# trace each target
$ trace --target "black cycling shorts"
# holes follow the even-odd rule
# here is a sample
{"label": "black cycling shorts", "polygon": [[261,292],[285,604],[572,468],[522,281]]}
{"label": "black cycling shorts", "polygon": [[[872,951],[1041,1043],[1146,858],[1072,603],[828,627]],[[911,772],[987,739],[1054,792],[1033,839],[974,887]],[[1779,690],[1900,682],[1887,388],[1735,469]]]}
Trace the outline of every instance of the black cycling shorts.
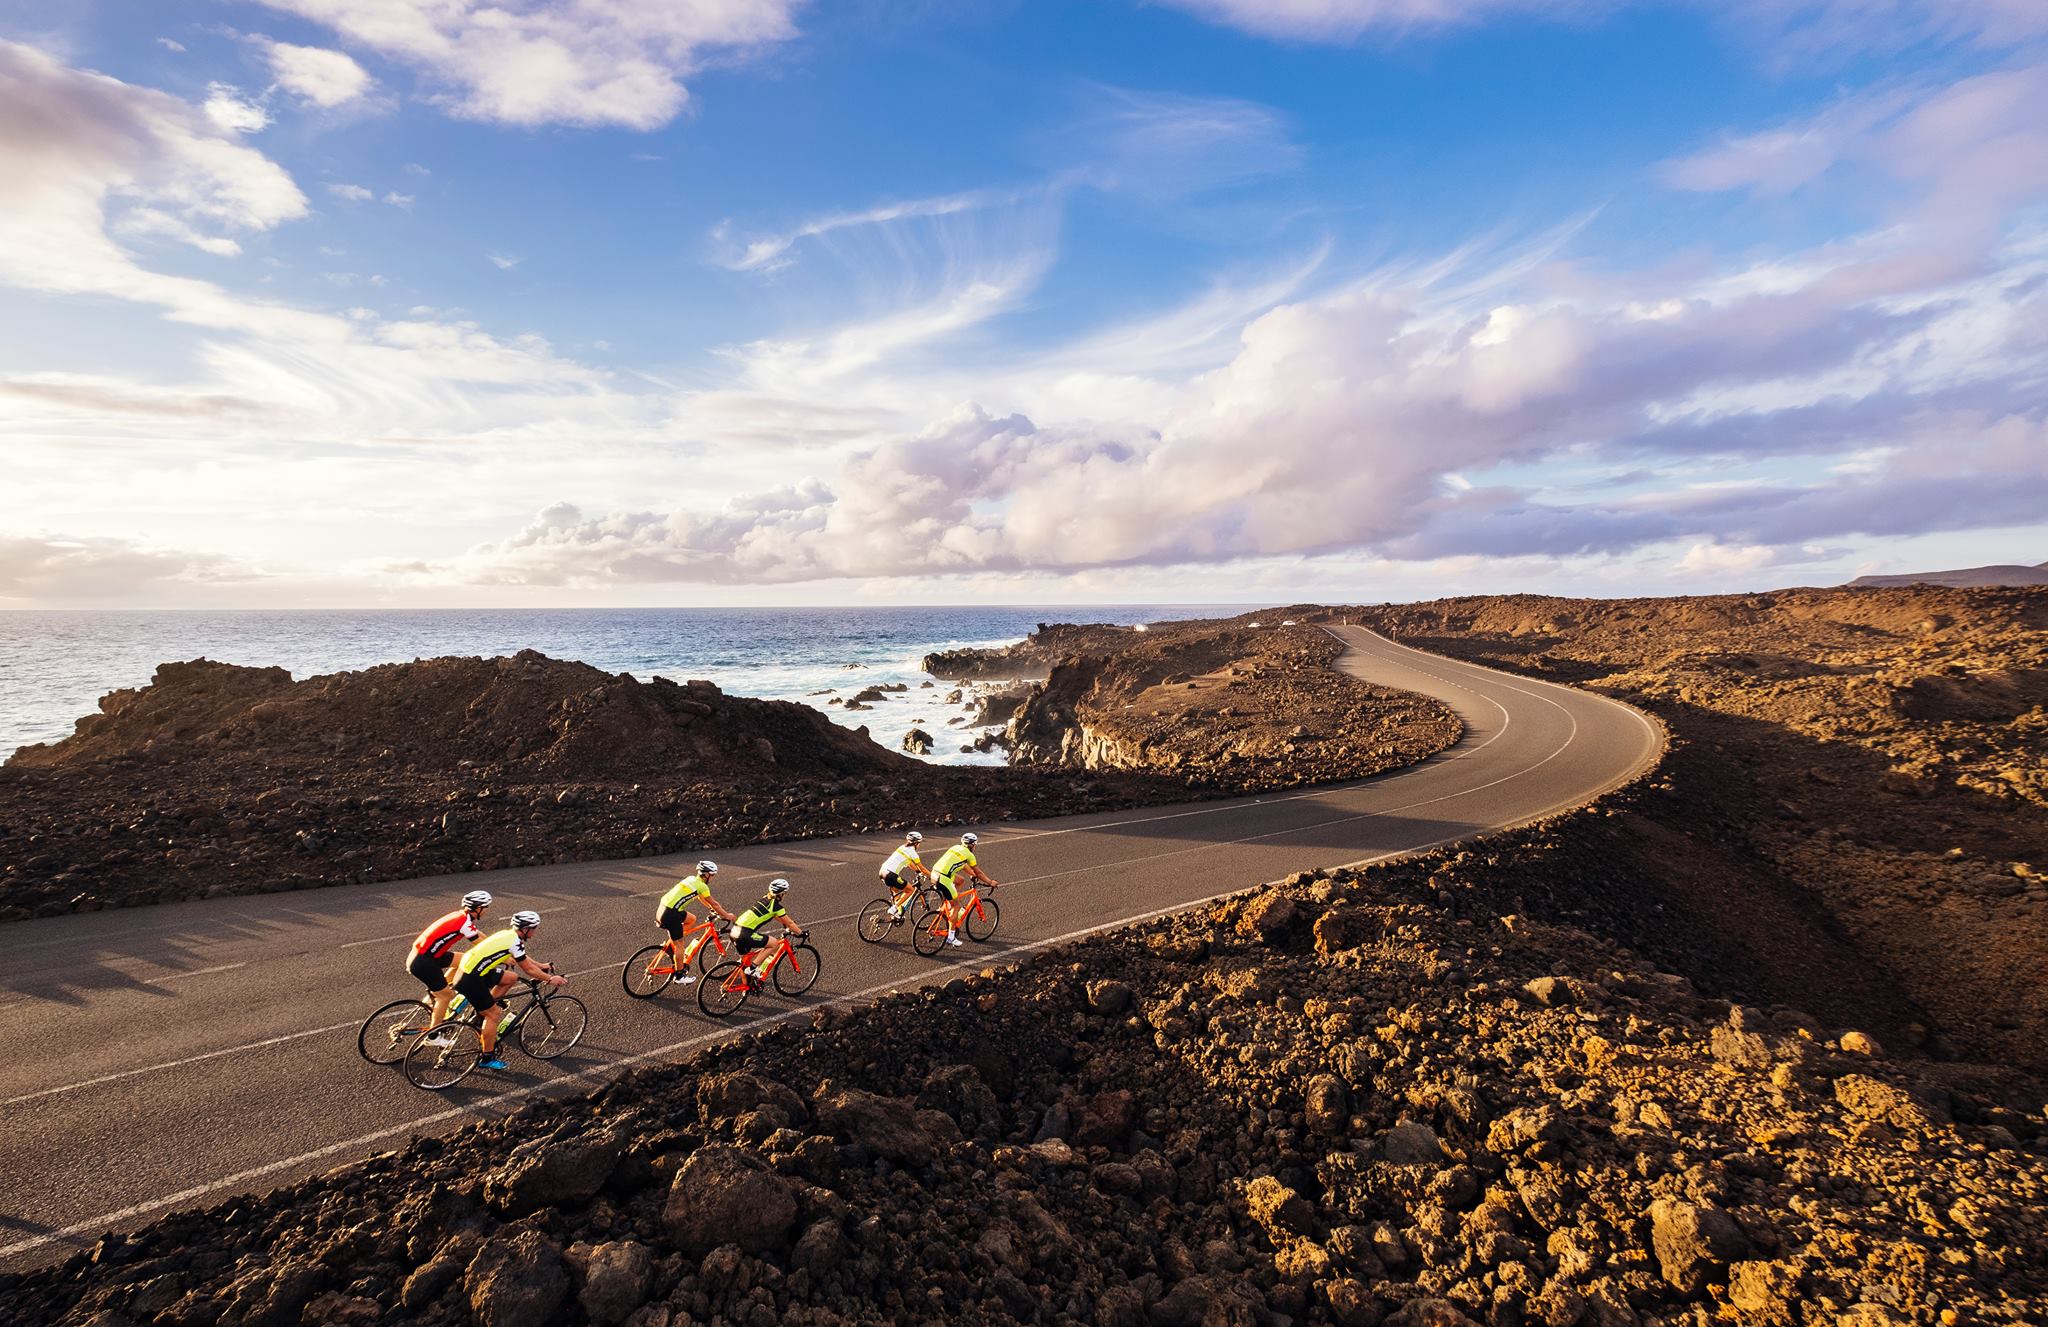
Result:
{"label": "black cycling shorts", "polygon": [[427,954],[414,952],[407,965],[407,971],[424,984],[430,994],[436,994],[448,988],[447,972],[450,965],[445,956],[438,958]]}
{"label": "black cycling shorts", "polygon": [[662,910],[658,918],[658,925],[666,931],[671,941],[681,940],[689,916],[682,908],[670,907]]}
{"label": "black cycling shorts", "polygon": [[888,889],[893,892],[903,890],[905,882],[900,873],[894,872],[882,873],[881,880]]}
{"label": "black cycling shorts", "polygon": [[498,978],[495,971],[491,973],[467,973],[460,975],[454,983],[456,991],[467,999],[481,1013],[487,1013],[501,1002],[494,993]]}
{"label": "black cycling shorts", "polygon": [[959,891],[950,878],[943,876],[934,876],[934,884],[948,902],[958,899]]}
{"label": "black cycling shorts", "polygon": [[763,947],[767,942],[756,929],[736,926],[731,934],[738,955],[744,955]]}

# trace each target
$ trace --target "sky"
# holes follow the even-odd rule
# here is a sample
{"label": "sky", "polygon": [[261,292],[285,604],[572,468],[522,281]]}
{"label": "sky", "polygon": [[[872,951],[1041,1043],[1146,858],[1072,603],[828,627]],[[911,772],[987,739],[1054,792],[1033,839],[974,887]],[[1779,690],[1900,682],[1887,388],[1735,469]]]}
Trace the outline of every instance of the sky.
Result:
{"label": "sky", "polygon": [[1700,594],[2048,557],[2048,5],[2036,0],[97,0],[93,0],[0,0],[0,608],[1381,601],[1473,592]]}

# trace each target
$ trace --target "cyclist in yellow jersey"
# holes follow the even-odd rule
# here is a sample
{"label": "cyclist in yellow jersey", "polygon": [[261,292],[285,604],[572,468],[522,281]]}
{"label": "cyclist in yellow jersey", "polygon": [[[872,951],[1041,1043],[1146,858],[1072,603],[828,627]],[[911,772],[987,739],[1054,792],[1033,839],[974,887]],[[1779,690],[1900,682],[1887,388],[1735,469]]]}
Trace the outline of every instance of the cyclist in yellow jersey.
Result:
{"label": "cyclist in yellow jersey", "polygon": [[541,920],[537,912],[521,911],[511,916],[511,928],[494,933],[478,942],[461,957],[455,988],[475,1006],[481,1019],[481,1047],[484,1057],[478,1067],[501,1071],[508,1066],[494,1053],[500,1024],[493,1011],[521,975],[559,987],[566,983],[566,977],[553,975],[550,968],[531,959],[528,945]]}
{"label": "cyclist in yellow jersey", "polygon": [[[784,900],[791,883],[782,877],[771,881],[767,894],[735,919],[729,933],[737,948],[739,960],[747,974],[750,983],[759,984],[761,977],[762,965],[768,955],[766,940],[758,932],[770,921],[777,921],[787,933],[800,939],[804,934],[803,928],[787,913]],[[758,957],[750,957],[756,949],[762,951]]]}
{"label": "cyclist in yellow jersey", "polygon": [[956,902],[961,884],[980,882],[994,888],[998,883],[980,869],[973,848],[978,842],[978,835],[968,832],[963,835],[959,843],[947,849],[933,866],[933,880],[945,899],[942,909],[946,915],[948,927],[947,944],[958,947],[962,943],[956,934],[960,919]]}
{"label": "cyclist in yellow jersey", "polygon": [[906,874],[914,872],[930,879],[930,871],[922,861],[918,849],[924,836],[914,829],[907,832],[903,843],[886,859],[879,872],[882,882],[891,894],[890,917],[899,917],[914,895],[915,885],[906,879]]}
{"label": "cyclist in yellow jersey", "polygon": [[[657,924],[667,932],[669,938],[666,947],[672,962],[680,962],[682,957],[680,944],[687,920],[686,906],[693,900],[701,900],[705,908],[729,924],[736,918],[711,896],[708,879],[719,871],[716,863],[707,859],[697,863],[696,873],[680,881],[661,898],[657,908]],[[679,985],[689,985],[697,979],[694,973],[681,972],[674,978]]]}

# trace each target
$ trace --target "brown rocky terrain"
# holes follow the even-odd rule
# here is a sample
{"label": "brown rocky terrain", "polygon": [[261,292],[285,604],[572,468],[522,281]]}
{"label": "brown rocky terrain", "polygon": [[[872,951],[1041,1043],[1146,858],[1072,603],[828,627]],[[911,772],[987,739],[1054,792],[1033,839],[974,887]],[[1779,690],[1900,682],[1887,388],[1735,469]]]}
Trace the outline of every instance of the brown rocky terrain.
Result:
{"label": "brown rocky terrain", "polygon": [[1657,714],[1674,733],[1659,784],[1629,808],[1615,832],[1633,845],[1625,861],[1646,884],[1636,897],[1604,896],[1601,929],[1686,972],[1742,973],[1746,987],[1844,1021],[1854,1018],[1935,1053],[2048,1069],[2048,590],[1923,588],[1804,591],[1710,598],[1596,601],[1510,596],[1343,610],[1339,614],[1426,649],[1609,692]]}
{"label": "brown rocky terrain", "polygon": [[1954,587],[2017,586],[2048,585],[2048,562],[2031,566],[2004,564],[1922,573],[1862,575],[1847,583],[1852,587],[1905,587],[1919,585],[1934,585]]}
{"label": "brown rocky terrain", "polygon": [[1611,857],[1614,817],[1594,813],[1363,873],[1322,873],[866,1009],[767,1031],[568,1103],[545,1103],[279,1192],[173,1217],[40,1272],[0,1277],[0,1317],[10,1323],[185,1327],[399,1323],[658,1327],[966,1323],[1110,1327],[1608,1327],[1887,1327],[2039,1322],[2048,1310],[2048,1139],[2039,1084],[1988,1071],[1890,1057],[1878,1038],[1795,1009],[1714,999],[1593,933],[1503,908],[1525,888],[1540,912],[1560,862]]}
{"label": "brown rocky terrain", "polygon": [[[1451,740],[1420,698],[1364,693],[1327,728],[1311,703],[1335,693],[1307,655],[1278,675],[1260,662],[1262,692],[1295,699],[1208,729],[1191,729],[1160,749],[1176,756],[1105,770],[934,767],[889,751],[804,705],[727,696],[709,682],[644,681],[527,652],[508,659],[434,659],[295,681],[284,671],[196,661],[161,666],[149,687],[115,692],[62,743],[24,748],[0,770],[0,921],[102,907],[559,862],[661,854],[888,828],[1002,821],[1220,795],[1246,787],[1244,751],[1259,750],[1264,778],[1303,782],[1362,773],[1419,758]],[[1070,643],[1107,634],[1143,638],[1122,628],[1045,628],[1033,638]],[[1301,715],[1332,739],[1305,741]],[[1213,629],[1184,623],[1192,639]]]}
{"label": "brown rocky terrain", "polygon": [[1364,777],[1423,758],[1454,743],[1462,729],[1448,708],[1431,699],[1382,688],[1330,671],[1342,647],[1327,631],[1253,613],[1231,620],[1155,624],[1143,633],[1119,629],[1042,627],[1020,650],[954,653],[929,665],[984,678],[1034,662],[1046,666],[1046,681],[1026,694],[1005,729],[1012,764],[1034,768],[1161,772],[1208,786],[1248,792]]}

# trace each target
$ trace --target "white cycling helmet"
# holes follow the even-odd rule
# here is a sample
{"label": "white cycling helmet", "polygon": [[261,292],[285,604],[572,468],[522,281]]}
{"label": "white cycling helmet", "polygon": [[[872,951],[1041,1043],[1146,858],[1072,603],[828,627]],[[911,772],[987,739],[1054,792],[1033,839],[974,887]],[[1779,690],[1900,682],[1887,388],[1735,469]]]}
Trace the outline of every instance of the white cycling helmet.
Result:
{"label": "white cycling helmet", "polygon": [[912,830],[906,833],[905,839],[907,843],[916,844],[922,842],[924,837],[920,831]]}
{"label": "white cycling helmet", "polygon": [[785,894],[790,888],[790,882],[785,878],[776,878],[769,883],[768,892],[772,895],[778,895]]}
{"label": "white cycling helmet", "polygon": [[968,832],[963,834],[960,841],[963,845],[972,846],[978,843],[978,835],[972,832]]}
{"label": "white cycling helmet", "polygon": [[509,921],[515,929],[530,929],[538,927],[541,923],[541,918],[538,913],[530,910],[523,910],[513,914]]}
{"label": "white cycling helmet", "polygon": [[696,872],[700,875],[713,875],[717,873],[719,868],[715,862],[708,859],[698,861],[696,865]]}
{"label": "white cycling helmet", "polygon": [[493,902],[493,896],[487,891],[479,889],[468,892],[462,897],[462,904],[467,909],[476,910],[490,907]]}

